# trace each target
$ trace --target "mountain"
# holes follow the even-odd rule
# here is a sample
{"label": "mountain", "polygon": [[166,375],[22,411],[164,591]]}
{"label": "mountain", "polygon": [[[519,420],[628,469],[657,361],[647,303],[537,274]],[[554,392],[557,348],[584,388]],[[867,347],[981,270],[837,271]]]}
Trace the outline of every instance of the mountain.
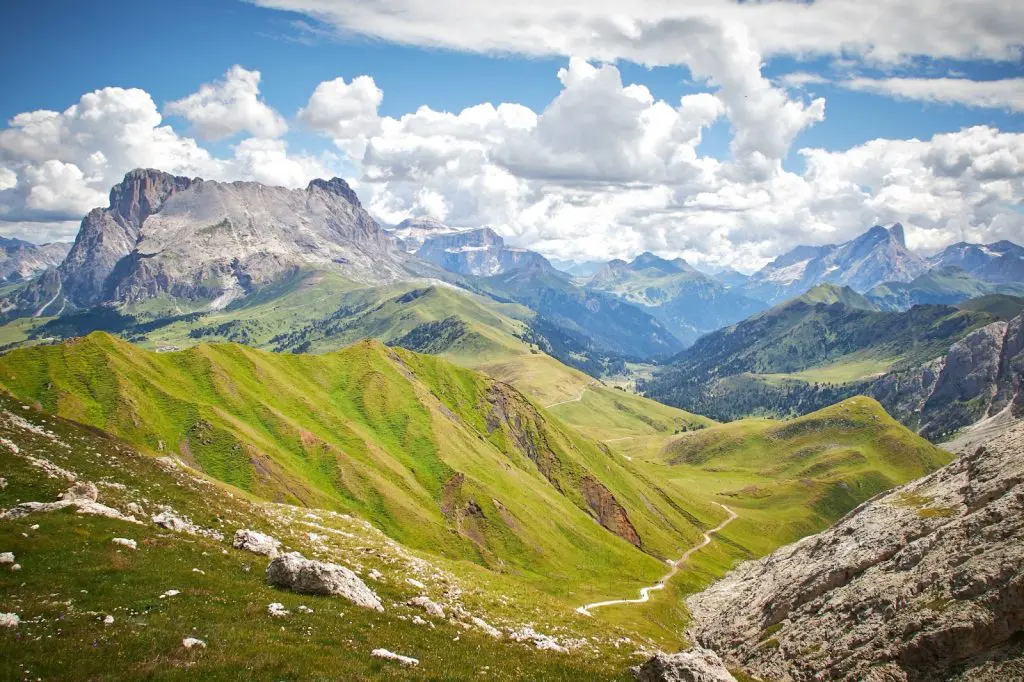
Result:
{"label": "mountain", "polygon": [[919,366],[892,371],[871,382],[862,392],[878,399],[893,416],[931,440],[944,440],[964,428],[986,419],[996,419],[1003,413],[1014,419],[1024,415],[1024,314],[1007,321],[996,321],[969,334],[950,346],[946,352]]}
{"label": "mountain", "polygon": [[583,278],[588,278],[592,276],[606,264],[602,261],[581,261],[563,260],[551,258],[548,261],[557,269],[573,276]]}
{"label": "mountain", "polygon": [[707,590],[686,600],[693,618],[688,637],[759,679],[788,680],[1017,680],[1024,671],[1024,652],[1020,641],[1024,623],[1024,575],[1017,569],[1024,561],[1024,423],[934,473],[863,504],[830,529],[779,550],[761,560],[744,563]]}
{"label": "mountain", "polygon": [[941,265],[917,277],[909,283],[892,282],[879,285],[864,294],[882,310],[905,310],[917,304],[947,304],[954,305],[970,299],[993,293],[1024,294],[1024,279],[1013,282],[994,283],[982,280],[955,265]]}
{"label": "mountain", "polygon": [[488,276],[500,274],[516,268],[548,263],[542,256],[532,251],[506,246],[502,237],[489,228],[479,228],[425,237],[421,245],[416,252],[417,256],[446,270],[463,275]]}
{"label": "mountain", "polygon": [[730,288],[741,287],[750,279],[750,275],[745,274],[736,270],[731,267],[727,266],[709,274],[718,281]]}
{"label": "mountain", "polygon": [[961,242],[949,246],[927,260],[930,266],[936,268],[952,266],[958,267],[976,278],[986,282],[1020,284],[1024,281],[1024,248],[1006,240],[985,245]]}
{"label": "mountain", "polygon": [[452,227],[432,217],[424,216],[404,220],[395,227],[385,230],[393,238],[401,249],[409,253],[414,253],[422,246],[424,241],[429,237],[457,232],[463,228]]}
{"label": "mountain", "polygon": [[892,370],[916,368],[949,351],[950,346],[975,331],[999,320],[997,315],[983,309],[964,310],[950,306],[921,305],[904,312],[878,312],[871,303],[851,289],[822,285],[795,299],[700,339],[641,385],[645,396],[720,419],[733,419],[752,414],[776,415],[803,414],[865,390],[868,384]]}
{"label": "mountain", "polygon": [[475,290],[498,299],[522,304],[536,311],[541,318],[534,327],[544,337],[560,336],[567,347],[609,353],[631,359],[651,359],[669,357],[683,348],[681,342],[660,322],[642,308],[609,293],[577,287],[569,275],[553,268],[545,259],[490,277],[476,278],[470,286]]}
{"label": "mountain", "polygon": [[16,282],[30,279],[47,269],[58,265],[62,262],[70,247],[69,243],[57,242],[38,245],[25,241],[13,238],[0,237],[0,282]]}
{"label": "mountain", "polygon": [[693,268],[683,259],[666,260],[650,253],[643,253],[630,262],[615,259],[595,273],[586,286],[587,290],[607,292],[641,307],[664,324],[669,331],[686,344],[690,344],[704,334],[732,323],[762,309],[764,304],[732,291],[728,287]]}
{"label": "mountain", "polygon": [[902,225],[897,223],[890,228],[875,226],[855,239],[841,244],[816,247],[800,246],[777,258],[771,263],[752,275],[742,288],[743,293],[753,298],[773,303],[797,296],[818,284],[827,283],[848,286],[861,294],[884,282],[909,282],[930,268],[928,263],[907,249]]}
{"label": "mountain", "polygon": [[379,283],[411,278],[403,256],[361,206],[354,192],[339,178],[312,181],[305,190],[292,190],[249,182],[224,183],[174,176],[148,168],[132,171],[111,190],[109,207],[92,211],[84,219],[75,242],[63,263],[17,299],[16,306],[39,313],[53,310],[84,309],[104,303],[137,304],[172,299],[175,303],[193,308],[222,308],[260,287],[279,281],[301,268],[329,268],[356,282]]}

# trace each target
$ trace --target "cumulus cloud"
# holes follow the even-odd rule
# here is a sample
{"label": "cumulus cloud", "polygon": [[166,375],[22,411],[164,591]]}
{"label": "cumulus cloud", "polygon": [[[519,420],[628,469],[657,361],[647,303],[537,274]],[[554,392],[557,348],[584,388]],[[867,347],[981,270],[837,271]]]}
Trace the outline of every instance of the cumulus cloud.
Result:
{"label": "cumulus cloud", "polygon": [[366,139],[378,132],[380,125],[378,110],[384,95],[371,76],[362,75],[347,83],[341,77],[318,84],[305,107],[299,109],[298,116],[310,129],[332,137],[337,145],[354,157],[361,156],[365,148]]}
{"label": "cumulus cloud", "polygon": [[613,0],[571,0],[555,3],[544,0],[518,0],[514,2],[468,2],[464,0],[251,0],[262,6],[302,13],[331,26],[344,35],[358,34],[403,44],[468,51],[534,55],[575,55],[604,62],[624,59],[648,65],[689,65],[687,50],[696,22],[710,21],[724,25],[746,27],[763,55],[849,55],[876,61],[897,62],[914,56],[960,59],[979,58],[1011,60],[1021,58],[1024,32],[1024,16],[1017,0],[872,0],[830,0],[826,2],[738,2],[718,0],[690,0],[681,3],[658,0],[633,0],[625,11],[621,2]]}
{"label": "cumulus cloud", "polygon": [[224,76],[222,80],[202,85],[198,91],[179,100],[169,102],[164,109],[167,114],[181,116],[188,120],[201,137],[212,140],[222,139],[244,131],[256,137],[269,138],[279,137],[287,132],[287,125],[283,118],[260,98],[259,84],[261,79],[261,72],[234,65]]}
{"label": "cumulus cloud", "polygon": [[106,205],[109,189],[128,171],[138,167],[153,167],[175,174],[225,180],[252,179],[271,184],[302,186],[314,177],[329,176],[338,159],[330,155],[291,154],[283,140],[250,137],[233,146],[233,156],[217,158],[190,137],[182,136],[164,122],[150,94],[140,89],[105,88],[84,94],[79,101],[61,112],[40,110],[17,114],[0,133],[0,233],[41,241],[74,236],[71,228],[92,208]]}
{"label": "cumulus cloud", "polygon": [[929,78],[899,77],[876,79],[860,77],[842,81],[842,87],[853,90],[870,92],[910,100],[948,104],[961,104],[969,107],[1001,109],[1018,113],[1024,112],[1024,78],[978,81],[962,78]]}

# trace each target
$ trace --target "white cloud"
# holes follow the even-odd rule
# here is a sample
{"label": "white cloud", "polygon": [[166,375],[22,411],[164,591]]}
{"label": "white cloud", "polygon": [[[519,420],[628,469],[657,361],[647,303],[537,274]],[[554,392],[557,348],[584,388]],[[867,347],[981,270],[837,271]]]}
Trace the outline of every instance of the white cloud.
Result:
{"label": "white cloud", "polygon": [[333,138],[336,145],[355,157],[360,157],[365,149],[366,139],[379,131],[380,125],[378,109],[384,95],[376,85],[372,77],[363,75],[355,78],[348,84],[340,77],[330,81],[321,82],[315,89],[306,106],[299,110],[298,117],[310,128]]}
{"label": "white cloud", "polygon": [[245,131],[256,137],[269,138],[279,137],[287,132],[287,125],[283,118],[260,98],[260,72],[235,65],[224,76],[222,80],[202,85],[198,91],[179,100],[169,102],[164,109],[167,114],[182,116],[189,121],[202,138],[214,140],[224,138]]}
{"label": "white cloud", "polygon": [[680,3],[661,0],[633,0],[626,9],[619,0],[518,0],[514,2],[468,2],[464,0],[252,0],[255,4],[302,13],[333,26],[343,35],[356,34],[403,44],[475,52],[572,56],[604,61],[624,59],[647,65],[689,65],[688,45],[698,24],[708,22],[748,28],[762,55],[842,55],[889,62],[901,61],[913,56],[960,59],[979,58],[1010,60],[1019,59],[1024,41],[1024,15],[1017,0],[833,0],[814,2],[740,2],[717,0],[689,0]]}
{"label": "white cloud", "polygon": [[84,94],[79,101],[62,112],[42,110],[16,114],[0,133],[0,232],[16,233],[31,237],[33,223],[39,223],[39,240],[67,237],[67,225],[80,220],[90,209],[107,204],[108,191],[127,171],[140,167],[157,168],[173,174],[227,180],[252,179],[271,184],[303,187],[311,178],[330,176],[339,160],[329,154],[311,155],[289,153],[285,141],[255,137],[243,139],[233,146],[233,157],[217,158],[191,138],[177,134],[170,126],[164,124],[151,95],[140,89],[106,88]]}
{"label": "white cloud", "polygon": [[900,77],[877,79],[860,77],[840,82],[841,87],[853,90],[870,92],[903,99],[946,104],[961,104],[969,107],[1002,109],[1019,113],[1024,112],[1024,78],[978,81],[962,78],[926,78]]}
{"label": "white cloud", "polygon": [[49,222],[27,221],[6,221],[0,220],[0,236],[20,239],[39,244],[61,241],[73,241],[79,229],[80,221],[57,221]]}
{"label": "white cloud", "polygon": [[825,84],[830,82],[829,79],[819,74],[805,71],[798,71],[784,74],[778,80],[785,87],[797,89],[802,89],[809,85]]}

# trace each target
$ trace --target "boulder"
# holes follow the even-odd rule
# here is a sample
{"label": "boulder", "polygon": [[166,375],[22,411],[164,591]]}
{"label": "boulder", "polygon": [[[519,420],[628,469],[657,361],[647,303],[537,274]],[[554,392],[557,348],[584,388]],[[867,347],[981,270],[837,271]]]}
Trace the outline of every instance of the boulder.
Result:
{"label": "boulder", "polygon": [[382,648],[372,650],[371,655],[374,657],[393,661],[398,663],[401,665],[409,667],[417,666],[419,664],[419,660],[414,658],[398,654]]}
{"label": "boulder", "polygon": [[383,606],[379,598],[354,572],[340,565],[307,559],[297,552],[292,552],[273,559],[268,566],[266,572],[267,581],[270,585],[290,590],[299,594],[331,595],[342,596],[362,607],[383,611]]}
{"label": "boulder", "polygon": [[725,667],[719,656],[712,651],[695,646],[689,650],[675,654],[659,653],[642,665],[631,669],[638,682],[736,682],[735,678]]}
{"label": "boulder", "polygon": [[234,548],[249,551],[253,553],[275,558],[279,555],[281,543],[271,536],[253,530],[245,529],[240,529],[235,532],[232,544]]}

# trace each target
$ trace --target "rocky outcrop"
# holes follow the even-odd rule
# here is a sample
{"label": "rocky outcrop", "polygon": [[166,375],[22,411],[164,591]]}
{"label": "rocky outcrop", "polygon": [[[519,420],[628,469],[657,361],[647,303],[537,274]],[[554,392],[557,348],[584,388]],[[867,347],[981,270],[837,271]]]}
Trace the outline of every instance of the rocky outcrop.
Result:
{"label": "rocky outcrop", "polygon": [[736,682],[735,678],[726,668],[723,661],[713,652],[697,645],[684,652],[670,655],[659,653],[642,665],[631,669],[638,682]]}
{"label": "rocky outcrop", "polygon": [[861,505],[831,529],[784,548],[759,561],[744,563],[709,589],[687,600],[693,618],[689,637],[755,676],[775,680],[862,680],[919,682],[948,679],[1019,679],[1024,671],[1024,654],[1018,641],[1024,626],[1024,442],[1024,423],[1019,423],[1003,435],[931,475]]}
{"label": "rocky outcrop", "polygon": [[268,565],[266,572],[267,581],[270,585],[290,590],[299,594],[332,595],[344,597],[361,607],[384,611],[379,597],[354,572],[340,565],[305,559],[300,553],[292,552],[276,558]]}
{"label": "rocky outcrop", "polygon": [[601,525],[637,547],[641,547],[641,540],[635,528],[631,522],[625,510],[608,488],[592,476],[587,475],[582,478],[580,482],[581,491],[589,507],[593,511]]}
{"label": "rocky outcrop", "polygon": [[879,400],[891,414],[929,439],[938,441],[960,429],[1008,410],[1014,416],[1024,415],[1024,399],[1020,387],[1024,379],[1024,316],[1019,316],[1008,322],[998,321],[973,332],[951,346],[946,354],[914,369],[891,372],[867,385],[865,392]]}
{"label": "rocky outcrop", "polygon": [[365,211],[350,186],[340,178],[312,181],[307,188],[294,190],[248,182],[226,183],[174,176],[153,169],[137,169],[111,190],[109,207],[93,209],[83,221],[77,239],[60,267],[20,293],[7,307],[30,313],[80,309],[107,303],[132,303],[163,296],[205,303],[215,310],[261,286],[280,280],[303,268],[336,269],[349,279],[369,283],[384,283],[407,277],[406,258]]}
{"label": "rocky outcrop", "polygon": [[278,556],[281,545],[280,541],[268,535],[253,530],[245,529],[240,529],[235,532],[232,544],[234,548],[248,551],[253,553],[275,558]]}

